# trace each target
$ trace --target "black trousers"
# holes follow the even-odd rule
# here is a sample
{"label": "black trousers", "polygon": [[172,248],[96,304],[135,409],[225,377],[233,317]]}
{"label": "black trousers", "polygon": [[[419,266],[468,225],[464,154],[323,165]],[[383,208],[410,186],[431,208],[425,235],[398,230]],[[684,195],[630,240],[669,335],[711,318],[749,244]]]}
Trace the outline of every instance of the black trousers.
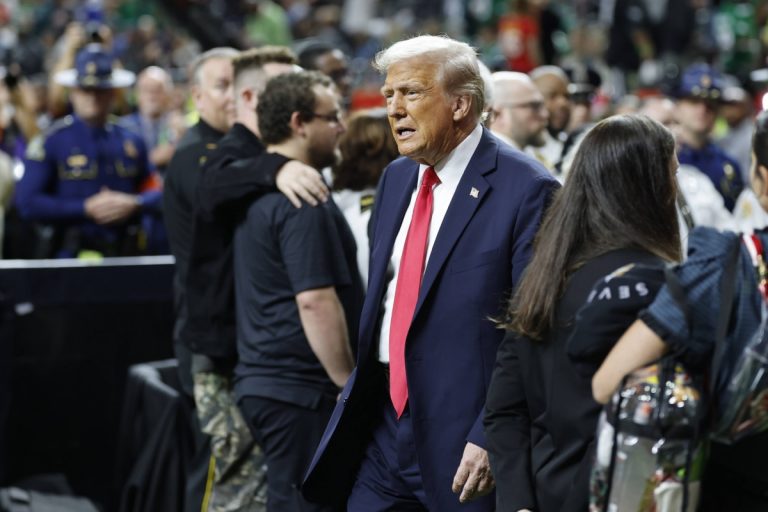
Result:
{"label": "black trousers", "polygon": [[330,399],[322,401],[317,409],[311,409],[285,402],[259,397],[243,397],[238,403],[255,440],[261,447],[265,455],[267,466],[267,508],[269,512],[333,512],[335,509],[310,503],[300,495],[300,486],[307,468],[318,445],[335,405],[335,401]]}

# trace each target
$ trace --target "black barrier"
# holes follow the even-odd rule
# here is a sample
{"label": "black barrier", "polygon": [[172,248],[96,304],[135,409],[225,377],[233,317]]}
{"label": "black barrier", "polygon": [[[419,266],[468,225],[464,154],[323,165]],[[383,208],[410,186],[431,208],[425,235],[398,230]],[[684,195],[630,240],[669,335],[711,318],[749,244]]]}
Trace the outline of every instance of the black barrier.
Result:
{"label": "black barrier", "polygon": [[114,474],[120,415],[128,367],[133,364],[173,357],[172,344],[173,309],[172,304],[173,258],[166,256],[132,258],[113,258],[91,263],[69,260],[0,261],[0,485],[8,485],[23,478],[42,473],[64,473],[76,494],[88,497],[110,509],[119,492]]}

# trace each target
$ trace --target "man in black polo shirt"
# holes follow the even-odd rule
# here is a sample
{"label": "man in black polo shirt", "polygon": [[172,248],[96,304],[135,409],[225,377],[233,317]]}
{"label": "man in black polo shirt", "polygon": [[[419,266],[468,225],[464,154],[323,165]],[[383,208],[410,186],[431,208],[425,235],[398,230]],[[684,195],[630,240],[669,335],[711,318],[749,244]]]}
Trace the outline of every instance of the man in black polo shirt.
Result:
{"label": "man in black polo shirt", "polygon": [[[339,391],[351,373],[354,364],[350,342],[356,335],[363,290],[356,264],[356,248],[353,236],[342,215],[332,200],[315,208],[295,208],[283,194],[273,193],[263,196],[251,205],[245,220],[236,230],[234,250],[238,352],[239,359],[235,373],[235,393],[244,416],[266,456],[268,471],[268,510],[281,512],[327,510],[305,501],[298,492],[300,482],[332,411]],[[257,111],[261,135],[268,151],[280,154],[320,169],[334,163],[337,140],[344,130],[340,117],[339,99],[327,77],[316,72],[302,72],[274,77],[260,97]]]}
{"label": "man in black polo shirt", "polygon": [[[165,186],[165,219],[176,264],[174,288],[177,314],[174,338],[184,390],[194,397],[196,409],[196,455],[189,468],[187,510],[201,511],[201,502],[207,503],[210,511],[246,511],[261,510],[257,497],[263,481],[259,454],[231,396],[230,378],[237,357],[234,332],[234,314],[231,253],[231,240],[236,221],[229,218],[202,218],[201,212],[208,196],[231,198],[233,188],[239,196],[252,198],[262,191],[281,190],[291,198],[306,197],[308,187],[317,188],[316,170],[276,155],[264,155],[264,147],[253,132],[256,128],[255,101],[266,80],[260,72],[270,74],[291,70],[295,59],[287,49],[265,48],[240,53],[233,49],[217,48],[204,53],[193,63],[191,81],[200,120],[183,138],[167,170]],[[238,204],[229,207],[230,217],[236,213]],[[239,204],[240,219],[248,206]],[[205,187],[213,175],[214,187]],[[261,68],[273,65],[268,71]]]}

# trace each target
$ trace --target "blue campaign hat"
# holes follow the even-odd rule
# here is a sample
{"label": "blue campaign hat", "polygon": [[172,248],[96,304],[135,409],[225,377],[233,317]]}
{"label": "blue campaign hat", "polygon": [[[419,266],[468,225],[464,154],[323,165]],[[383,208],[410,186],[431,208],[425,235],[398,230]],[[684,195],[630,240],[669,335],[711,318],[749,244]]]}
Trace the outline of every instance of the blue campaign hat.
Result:
{"label": "blue campaign hat", "polygon": [[681,77],[676,96],[679,98],[695,98],[714,101],[722,101],[723,83],[722,75],[718,71],[706,64],[695,64],[685,69]]}
{"label": "blue campaign hat", "polygon": [[110,89],[123,88],[132,85],[135,79],[135,74],[129,71],[115,68],[113,57],[98,44],[89,44],[76,55],[75,68],[64,70],[56,74],[55,79],[56,83],[69,87],[76,87],[102,89]]}

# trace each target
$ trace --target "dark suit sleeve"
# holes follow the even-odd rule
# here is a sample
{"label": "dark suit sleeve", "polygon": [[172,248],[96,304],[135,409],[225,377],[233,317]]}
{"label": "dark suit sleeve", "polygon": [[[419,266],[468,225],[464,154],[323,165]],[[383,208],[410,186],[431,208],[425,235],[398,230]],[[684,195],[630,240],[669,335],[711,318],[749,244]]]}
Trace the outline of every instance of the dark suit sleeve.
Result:
{"label": "dark suit sleeve", "polygon": [[484,422],[488,453],[497,488],[497,510],[514,511],[525,508],[534,509],[536,505],[532,479],[530,455],[531,451],[530,418],[519,366],[518,347],[518,339],[509,333],[504,339],[499,349],[495,366],[487,396]]}
{"label": "dark suit sleeve", "polygon": [[[551,201],[553,193],[560,188],[559,183],[549,174],[539,176],[533,179],[528,191],[522,198],[515,222],[512,253],[511,277],[512,287],[516,286],[531,257],[533,240],[541,222],[544,212]],[[467,437],[467,441],[484,448],[486,444],[483,431],[483,415],[481,411]]]}
{"label": "dark suit sleeve", "polygon": [[537,177],[533,182],[528,193],[522,199],[516,218],[512,256],[512,287],[516,287],[524,270],[531,258],[533,241],[542,219],[544,213],[550,202],[555,191],[560,188],[559,184],[551,175]]}

